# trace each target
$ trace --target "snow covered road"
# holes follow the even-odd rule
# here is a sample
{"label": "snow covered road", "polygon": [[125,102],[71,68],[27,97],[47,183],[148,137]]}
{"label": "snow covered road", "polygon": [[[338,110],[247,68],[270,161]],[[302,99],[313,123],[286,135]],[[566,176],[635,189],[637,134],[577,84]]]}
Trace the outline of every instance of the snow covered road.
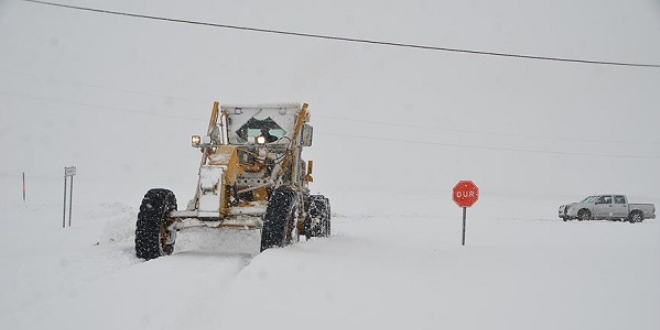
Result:
{"label": "snow covered road", "polygon": [[[217,253],[201,251],[183,251],[167,258],[144,262],[135,258],[132,242],[127,236],[122,242],[106,236],[129,230],[135,214],[117,205],[108,205],[106,211],[110,213],[103,215],[98,219],[90,218],[92,223],[86,226],[63,229],[53,225],[39,224],[39,219],[52,218],[34,209],[20,208],[13,224],[13,235],[3,242],[1,261],[3,265],[0,292],[0,329],[124,329],[128,328],[153,329],[177,328],[188,322],[185,315],[194,315],[198,307],[204,304],[206,298],[220,294],[239,271],[249,263],[252,255],[248,253]],[[99,227],[108,240],[95,242]]]}
{"label": "snow covered road", "polygon": [[236,274],[243,268],[247,261],[243,256],[230,256],[187,253],[182,253],[171,258],[165,258],[153,262],[136,264],[88,282],[73,283],[63,291],[48,297],[44,297],[30,307],[17,323],[9,324],[8,328],[17,329],[21,328],[34,329],[52,328],[59,329],[124,329],[128,328],[153,329],[174,329],[184,327],[187,322],[187,316],[195,316],[197,307],[204,304],[207,297],[222,293],[223,289]]}
{"label": "snow covered road", "polygon": [[[135,213],[130,207],[112,204],[89,209],[73,228],[64,229],[49,213],[50,207],[9,205],[14,215],[0,254],[3,269],[0,279],[0,329],[286,329],[298,324],[316,329],[359,328],[402,329],[622,329],[656,329],[660,324],[660,257],[660,224],[657,219],[634,225],[612,222],[563,222],[558,219],[517,220],[474,217],[469,220],[467,246],[460,246],[461,223],[456,218],[421,214],[409,217],[383,214],[337,214],[333,223],[334,235],[329,239],[314,239],[282,249],[273,249],[257,255],[249,247],[250,235],[237,235],[234,242],[214,231],[181,232],[174,255],[143,263],[133,256],[132,233]],[[244,252],[228,251],[229,247],[243,244]]]}

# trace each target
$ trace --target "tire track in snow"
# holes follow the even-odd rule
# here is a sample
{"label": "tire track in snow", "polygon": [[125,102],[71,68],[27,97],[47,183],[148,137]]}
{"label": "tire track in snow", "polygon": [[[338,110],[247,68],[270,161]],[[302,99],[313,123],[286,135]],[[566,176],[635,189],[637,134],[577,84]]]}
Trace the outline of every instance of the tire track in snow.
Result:
{"label": "tire track in snow", "polygon": [[45,298],[44,300],[31,306],[28,313],[32,317],[19,319],[5,318],[3,328],[12,329],[33,329],[44,328],[67,329],[175,329],[194,314],[196,308],[202,304],[200,297],[222,294],[224,287],[251,261],[251,254],[225,254],[197,252],[183,252],[174,255],[130,266],[89,282],[72,285],[66,290]]}

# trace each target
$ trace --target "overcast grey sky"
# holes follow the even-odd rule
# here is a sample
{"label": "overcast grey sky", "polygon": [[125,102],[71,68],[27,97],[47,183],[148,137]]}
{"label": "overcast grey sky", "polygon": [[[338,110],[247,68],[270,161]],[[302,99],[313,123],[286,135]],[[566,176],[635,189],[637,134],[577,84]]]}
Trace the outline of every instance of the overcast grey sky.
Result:
{"label": "overcast grey sky", "polygon": [[[315,133],[314,147],[305,153],[316,162],[313,189],[337,196],[349,191],[373,190],[446,194],[459,179],[473,179],[485,195],[579,196],[607,192],[623,193],[651,202],[660,203],[660,68],[636,68],[526,60],[369,45],[213,28],[65,9],[13,0],[0,2],[0,149],[3,155],[0,170],[0,197],[15,200],[18,174],[28,172],[32,197],[59,201],[63,166],[78,165],[77,190],[86,201],[106,200],[137,203],[146,190],[157,185],[172,188],[183,203],[193,194],[199,153],[189,146],[189,135],[203,133],[213,100],[223,103],[309,102]],[[59,3],[164,17],[261,28],[486,51],[595,60],[660,64],[660,6],[657,1],[387,1],[221,1],[63,1]]]}

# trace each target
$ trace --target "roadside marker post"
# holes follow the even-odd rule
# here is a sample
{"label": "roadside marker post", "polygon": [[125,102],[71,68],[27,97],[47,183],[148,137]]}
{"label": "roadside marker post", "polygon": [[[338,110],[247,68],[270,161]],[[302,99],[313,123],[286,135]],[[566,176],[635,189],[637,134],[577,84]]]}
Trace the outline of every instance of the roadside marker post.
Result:
{"label": "roadside marker post", "polygon": [[63,220],[62,224],[64,229],[66,226],[66,220],[67,188],[67,178],[69,177],[71,178],[70,182],[69,197],[69,220],[68,224],[71,228],[72,211],[72,207],[73,185],[73,179],[76,173],[76,169],[75,165],[70,167],[65,167],[64,184],[64,191],[63,216]]}

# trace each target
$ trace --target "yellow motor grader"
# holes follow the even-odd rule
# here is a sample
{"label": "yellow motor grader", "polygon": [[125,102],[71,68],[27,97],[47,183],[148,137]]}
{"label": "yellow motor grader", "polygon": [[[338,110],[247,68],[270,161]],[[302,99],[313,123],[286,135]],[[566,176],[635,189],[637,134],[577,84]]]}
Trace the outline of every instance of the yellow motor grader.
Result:
{"label": "yellow motor grader", "polygon": [[308,105],[295,103],[221,106],[215,101],[211,114],[207,132],[205,136],[192,135],[192,146],[201,150],[197,187],[194,197],[189,201],[185,210],[178,210],[176,198],[173,192],[167,189],[157,188],[149,190],[142,200],[136,223],[135,246],[137,257],[148,260],[171,254],[173,250],[177,231],[193,227],[228,228],[240,230],[261,230],[261,251],[273,247],[282,247],[295,241],[302,235],[306,237],[329,237],[331,232],[331,213],[329,200],[321,195],[311,195],[308,186],[312,179],[313,161],[305,162],[301,157],[303,148],[312,145],[313,129],[309,122]]}

